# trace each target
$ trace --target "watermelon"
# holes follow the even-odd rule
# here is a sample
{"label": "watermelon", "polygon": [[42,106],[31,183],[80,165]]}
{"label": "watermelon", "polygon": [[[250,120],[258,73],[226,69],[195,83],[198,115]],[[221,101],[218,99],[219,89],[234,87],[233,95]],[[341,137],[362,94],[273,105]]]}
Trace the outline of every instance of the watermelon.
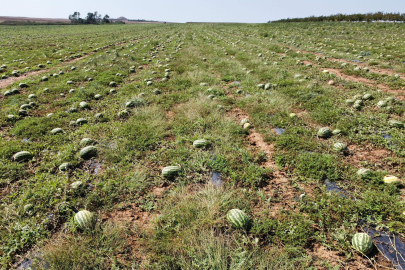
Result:
{"label": "watermelon", "polygon": [[67,80],[66,84],[70,85],[75,83],[72,81],[68,81]]}
{"label": "watermelon", "polygon": [[345,101],[347,105],[351,106],[354,105],[355,101],[356,100],[350,99],[348,99]]}
{"label": "watermelon", "polygon": [[40,79],[43,81],[48,81],[48,77],[44,76]]}
{"label": "watermelon", "polygon": [[71,184],[72,189],[76,190],[77,191],[83,188],[84,186],[82,181],[76,181]]}
{"label": "watermelon", "polygon": [[328,138],[332,136],[333,134],[329,127],[323,127],[321,128],[320,128],[317,134],[319,137],[324,138]]}
{"label": "watermelon", "polygon": [[63,163],[59,166],[59,170],[62,171],[67,171],[69,168],[69,163],[68,162],[64,162],[66,163]]}
{"label": "watermelon", "polygon": [[130,111],[127,110],[123,110],[119,112],[118,115],[119,117],[124,118],[129,116]]}
{"label": "watermelon", "polygon": [[358,175],[362,178],[367,176],[371,174],[373,172],[369,169],[363,168],[361,168],[357,171],[357,175]]}
{"label": "watermelon", "polygon": [[21,88],[26,88],[29,86],[25,83],[20,83],[19,86]]}
{"label": "watermelon", "polygon": [[94,228],[96,221],[94,214],[87,210],[82,210],[75,214],[74,219],[74,223],[80,230],[90,229]]}
{"label": "watermelon", "polygon": [[353,236],[352,240],[352,244],[355,249],[361,253],[365,255],[366,255],[370,254],[373,249],[373,244],[372,239],[368,234],[364,233],[357,233]]}
{"label": "watermelon", "polygon": [[88,103],[83,101],[79,103],[80,108],[83,109],[90,109],[90,107]]}
{"label": "watermelon", "polygon": [[33,156],[30,152],[26,151],[22,151],[17,153],[13,156],[14,161],[18,162],[22,161],[26,161],[32,159],[33,157]]}
{"label": "watermelon", "polygon": [[7,120],[10,121],[14,121],[18,119],[17,116],[11,114],[7,116]]}
{"label": "watermelon", "polygon": [[333,147],[334,151],[342,152],[347,150],[347,148],[345,144],[340,142],[336,143],[335,143]]}
{"label": "watermelon", "polygon": [[87,146],[92,145],[94,144],[94,140],[93,140],[90,138],[83,138],[80,142],[80,146]]}
{"label": "watermelon", "polygon": [[332,131],[333,136],[334,135],[338,135],[342,133],[342,131],[338,129],[336,129]]}
{"label": "watermelon", "polygon": [[32,204],[28,204],[24,205],[24,213],[29,214],[31,214],[34,209],[34,205]]}
{"label": "watermelon", "polygon": [[169,178],[175,176],[179,174],[181,170],[181,167],[179,166],[167,166],[169,167],[164,167],[162,171],[162,176],[166,178]]}
{"label": "watermelon", "polygon": [[204,139],[200,139],[198,140],[197,140],[193,142],[193,146],[196,148],[202,148],[208,145],[208,142]]}
{"label": "watermelon", "polygon": [[377,107],[382,108],[382,107],[386,107],[387,105],[386,101],[382,100],[377,103]]}
{"label": "watermelon", "polygon": [[28,97],[28,99],[34,99],[38,97],[34,94],[30,94]]}
{"label": "watermelon", "polygon": [[4,96],[9,96],[13,95],[12,91],[8,90],[4,93]]}
{"label": "watermelon", "polygon": [[118,86],[117,85],[117,83],[113,81],[109,83],[109,86],[114,87]]}
{"label": "watermelon", "polygon": [[32,109],[32,106],[28,104],[25,104],[21,105],[20,109],[24,110],[31,109]]}
{"label": "watermelon", "polygon": [[370,94],[364,94],[362,98],[364,100],[372,100],[374,97]]}
{"label": "watermelon", "polygon": [[398,128],[403,128],[404,126],[404,125],[401,121],[395,120],[390,120],[389,123],[390,126]]}
{"label": "watermelon", "polygon": [[242,119],[240,123],[242,126],[247,123],[249,123],[249,120],[247,118],[243,118],[245,119]]}
{"label": "watermelon", "polygon": [[18,113],[18,115],[23,116],[28,116],[28,112],[25,110],[19,110]]}
{"label": "watermelon", "polygon": [[234,227],[239,229],[243,229],[247,230],[249,228],[251,221],[248,215],[243,211],[239,209],[233,209],[229,211],[228,212],[226,216],[228,220]]}
{"label": "watermelon", "polygon": [[93,97],[97,100],[98,100],[102,98],[102,95],[101,94],[97,94]]}
{"label": "watermelon", "polygon": [[383,180],[385,182],[383,183],[389,184],[393,184],[397,185],[401,183],[401,181],[398,177],[391,175],[386,175]]}
{"label": "watermelon", "polygon": [[51,133],[51,134],[55,134],[54,135],[56,134],[63,133],[65,132],[60,128],[56,128],[52,130]]}
{"label": "watermelon", "polygon": [[79,125],[87,124],[88,122],[88,120],[84,118],[80,118],[76,120],[76,123]]}
{"label": "watermelon", "polygon": [[81,149],[80,153],[80,157],[84,159],[89,159],[96,156],[98,151],[96,147],[92,146],[88,146]]}

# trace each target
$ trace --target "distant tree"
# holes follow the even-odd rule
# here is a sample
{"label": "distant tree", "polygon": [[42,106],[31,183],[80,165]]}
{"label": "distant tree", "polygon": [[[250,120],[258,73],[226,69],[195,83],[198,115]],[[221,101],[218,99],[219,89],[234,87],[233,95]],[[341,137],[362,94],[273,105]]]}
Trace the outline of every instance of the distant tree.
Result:
{"label": "distant tree", "polygon": [[69,20],[71,20],[71,23],[79,23],[80,19],[80,12],[75,11],[72,15],[69,15]]}
{"label": "distant tree", "polygon": [[103,17],[102,22],[105,23],[110,23],[109,17],[110,18],[108,14],[107,14]]}

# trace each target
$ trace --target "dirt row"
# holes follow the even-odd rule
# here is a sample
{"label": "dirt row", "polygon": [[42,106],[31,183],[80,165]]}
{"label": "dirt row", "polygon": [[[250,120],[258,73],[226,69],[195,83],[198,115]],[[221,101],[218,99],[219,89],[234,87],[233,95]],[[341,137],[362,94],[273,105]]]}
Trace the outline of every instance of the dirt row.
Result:
{"label": "dirt row", "polygon": [[[397,72],[393,70],[385,69],[379,69],[372,67],[368,66],[366,63],[358,62],[354,62],[349,60],[338,58],[328,58],[329,61],[339,62],[343,63],[352,64],[356,64],[357,66],[364,67],[368,67],[372,73],[385,74],[391,76],[395,75],[396,74],[400,75],[405,76],[405,74],[403,73]],[[312,51],[301,50],[297,50],[297,48],[290,46],[282,44],[278,44],[278,45],[289,48],[289,49],[303,53],[306,53],[315,55],[319,57],[324,57],[325,55],[321,53],[312,52]]]}

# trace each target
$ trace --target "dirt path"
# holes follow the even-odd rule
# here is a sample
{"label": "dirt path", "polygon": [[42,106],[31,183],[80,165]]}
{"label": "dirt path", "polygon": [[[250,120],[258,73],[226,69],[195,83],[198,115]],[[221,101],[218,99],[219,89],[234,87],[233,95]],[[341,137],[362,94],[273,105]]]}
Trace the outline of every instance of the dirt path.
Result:
{"label": "dirt path", "polygon": [[[347,75],[342,72],[342,71],[338,69],[328,68],[324,69],[318,66],[318,67],[320,69],[324,70],[328,70],[329,72],[334,74],[334,75],[347,81],[350,81],[358,83],[362,83],[371,87],[377,87],[384,92],[395,94],[397,98],[401,100],[405,100],[405,91],[392,89],[388,86],[384,84],[379,84],[371,80],[361,77],[351,75]],[[304,60],[306,61],[302,61],[305,65],[310,64],[314,66],[318,65],[315,65],[311,62]]]}
{"label": "dirt path", "polygon": [[[32,77],[48,72],[55,69],[64,67],[68,65],[69,64],[77,62],[86,58],[94,54],[96,52],[91,52],[87,54],[87,55],[67,61],[66,61],[61,64],[51,68],[35,71],[28,72],[21,75],[17,77],[9,77],[6,79],[0,80],[0,89],[2,89],[16,82]],[[141,38],[135,39],[128,42],[120,43],[115,44],[117,45],[124,45],[134,41],[142,40],[149,37],[150,36],[146,36]],[[111,46],[107,46],[104,50],[108,49]]]}
{"label": "dirt path", "polygon": [[[365,63],[356,62],[344,59],[338,58],[330,58],[326,59],[329,61],[340,62],[350,64],[356,64],[357,66],[364,67],[368,67],[372,73],[385,74],[391,76],[392,76],[396,74],[400,75],[405,76],[403,73],[394,71],[395,70],[383,69],[379,69],[372,67],[369,66]],[[303,53],[306,53],[315,55],[319,57],[324,57],[325,55],[323,54],[310,51],[302,50],[296,50],[298,49],[291,46],[281,44],[277,44],[279,45],[290,49],[295,51],[299,51]]]}

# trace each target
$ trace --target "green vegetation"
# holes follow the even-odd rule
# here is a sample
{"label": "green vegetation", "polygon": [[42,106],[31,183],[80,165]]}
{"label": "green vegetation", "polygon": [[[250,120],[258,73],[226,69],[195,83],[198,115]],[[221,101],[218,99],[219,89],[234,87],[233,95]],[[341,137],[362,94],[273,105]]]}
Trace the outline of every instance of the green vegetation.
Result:
{"label": "green vegetation", "polygon": [[312,16],[304,18],[291,18],[274,21],[272,22],[339,22],[343,21],[350,22],[361,22],[368,21],[366,22],[379,21],[386,21],[405,22],[405,13],[402,14],[398,13],[393,13],[375,12],[377,13],[357,14],[352,14],[348,15],[342,14],[338,14],[327,16]]}
{"label": "green vegetation", "polygon": [[[391,24],[283,23],[258,25],[228,24],[104,25],[0,27],[0,70],[1,74],[0,139],[0,263],[3,269],[13,268],[23,256],[30,257],[37,268],[66,269],[331,269],[362,267],[371,269],[382,262],[392,267],[377,251],[370,261],[360,254],[352,243],[353,237],[365,225],[383,228],[400,235],[405,234],[403,189],[405,146],[403,119],[405,104],[401,90],[405,85],[404,26]],[[337,193],[327,187],[332,184],[342,192]],[[346,58],[345,65],[333,60]]]}

